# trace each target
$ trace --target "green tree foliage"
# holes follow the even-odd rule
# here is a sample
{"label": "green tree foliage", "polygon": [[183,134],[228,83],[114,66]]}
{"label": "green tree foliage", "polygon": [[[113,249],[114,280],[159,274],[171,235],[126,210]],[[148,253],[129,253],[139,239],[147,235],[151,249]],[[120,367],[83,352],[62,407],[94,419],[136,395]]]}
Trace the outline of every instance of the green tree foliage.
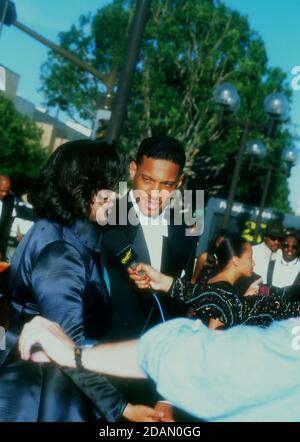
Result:
{"label": "green tree foliage", "polygon": [[1,94],[0,97],[0,144],[1,152],[0,173],[10,175],[13,179],[14,183],[17,187],[18,192],[22,192],[26,191],[27,184],[31,179],[35,177],[41,166],[45,161],[47,157],[46,151],[41,146],[41,138],[42,132],[32,120],[16,111],[12,102]]}
{"label": "green tree foliage", "polygon": [[[263,109],[263,98],[271,92],[282,92],[291,97],[286,74],[279,69],[270,67],[263,41],[257,33],[250,28],[247,18],[216,0],[152,0],[150,20],[147,25],[126,120],[121,140],[122,149],[131,154],[136,148],[141,139],[152,134],[164,132],[176,137],[185,144],[187,155],[187,186],[206,190],[206,197],[211,195],[227,197],[235,158],[243,128],[226,126],[220,129],[217,124],[217,109],[212,100],[212,93],[215,85],[222,82],[231,82],[238,88],[242,102],[237,117],[244,121],[247,117],[261,125],[268,121]],[[105,74],[114,73],[121,64],[134,2],[122,0],[117,0],[92,15],[80,18],[78,26],[72,26],[71,31],[59,34],[61,45],[84,59]],[[88,73],[81,71],[50,51],[48,59],[42,69],[43,90],[49,107],[57,106],[72,115],[76,114],[88,120],[95,112],[97,89],[96,81]],[[246,158],[236,198],[248,204],[258,204],[264,183],[266,170],[255,165],[250,169]],[[267,146],[268,156],[264,163],[266,167],[271,161],[277,168],[282,166],[281,151],[293,137],[286,127],[277,130],[276,139],[270,140],[262,133],[252,131],[248,136],[260,138]],[[282,210],[288,210],[288,190],[284,173],[273,174],[271,188],[268,198],[268,204]]]}

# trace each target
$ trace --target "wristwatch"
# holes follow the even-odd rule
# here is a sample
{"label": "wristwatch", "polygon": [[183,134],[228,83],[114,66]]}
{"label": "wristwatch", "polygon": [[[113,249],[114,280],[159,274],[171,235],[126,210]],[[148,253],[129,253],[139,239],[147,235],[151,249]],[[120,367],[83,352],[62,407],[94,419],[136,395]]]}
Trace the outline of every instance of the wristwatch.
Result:
{"label": "wristwatch", "polygon": [[74,353],[76,368],[83,369],[84,369],[84,367],[82,361],[82,356],[83,350],[92,348],[98,343],[94,340],[90,342],[86,342],[85,344],[77,346],[74,347]]}
{"label": "wristwatch", "polygon": [[82,362],[82,351],[83,351],[85,347],[83,346],[79,346],[74,348],[74,352],[76,368],[82,369],[84,368]]}

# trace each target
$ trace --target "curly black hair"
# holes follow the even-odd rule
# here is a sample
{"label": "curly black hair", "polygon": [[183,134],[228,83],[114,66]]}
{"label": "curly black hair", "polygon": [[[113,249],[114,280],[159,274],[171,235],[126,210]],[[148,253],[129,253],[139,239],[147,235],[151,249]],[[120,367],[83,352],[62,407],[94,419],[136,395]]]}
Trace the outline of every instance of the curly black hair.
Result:
{"label": "curly black hair", "polygon": [[172,137],[165,135],[156,135],[144,139],[139,146],[136,158],[136,162],[139,166],[142,161],[144,156],[149,157],[156,159],[167,160],[179,165],[181,172],[185,165],[186,158],[184,148],[182,144],[176,139]]}
{"label": "curly black hair", "polygon": [[100,189],[114,189],[119,181],[123,178],[124,172],[124,162],[114,147],[103,142],[98,142],[90,140],[79,140],[67,142],[56,149],[40,172],[29,195],[29,200],[33,205],[38,218],[46,218],[64,225],[70,225],[74,222],[76,218],[88,218],[90,214],[92,198]]}

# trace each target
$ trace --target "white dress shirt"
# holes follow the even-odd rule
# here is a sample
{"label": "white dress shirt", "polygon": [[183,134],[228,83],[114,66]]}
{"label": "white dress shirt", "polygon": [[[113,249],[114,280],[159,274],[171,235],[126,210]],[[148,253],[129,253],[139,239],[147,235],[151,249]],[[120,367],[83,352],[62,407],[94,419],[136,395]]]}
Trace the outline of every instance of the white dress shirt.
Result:
{"label": "white dress shirt", "polygon": [[1,199],[0,201],[0,217],[1,219],[2,211],[3,203]]}
{"label": "white dress shirt", "polygon": [[162,249],[163,243],[163,237],[168,237],[168,222],[165,215],[166,213],[166,207],[161,214],[156,217],[149,217],[144,215],[140,210],[136,201],[134,197],[133,191],[130,191],[129,195],[142,228],[149,254],[151,264],[155,269],[160,270],[161,268]]}
{"label": "white dress shirt", "polygon": [[295,258],[294,260],[289,262],[285,261],[282,257],[278,257],[275,262],[273,275],[272,280],[272,285],[280,288],[292,285],[294,282],[300,270],[300,263],[299,258]]}
{"label": "white dress shirt", "polygon": [[278,248],[277,252],[273,252],[269,249],[263,241],[262,243],[257,245],[253,246],[253,257],[255,264],[254,268],[254,272],[261,276],[264,284],[266,284],[267,280],[267,273],[269,262],[278,258],[282,256],[282,251]]}

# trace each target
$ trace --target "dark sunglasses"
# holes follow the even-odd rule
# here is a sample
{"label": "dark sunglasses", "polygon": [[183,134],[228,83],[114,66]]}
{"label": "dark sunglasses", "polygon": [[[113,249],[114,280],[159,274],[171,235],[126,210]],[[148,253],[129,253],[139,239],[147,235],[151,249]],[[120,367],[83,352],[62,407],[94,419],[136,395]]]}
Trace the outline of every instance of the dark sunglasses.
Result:
{"label": "dark sunglasses", "polygon": [[284,243],[282,247],[285,249],[290,248],[294,250],[297,250],[298,248],[298,246],[296,245],[289,245],[288,243]]}
{"label": "dark sunglasses", "polygon": [[280,241],[282,240],[280,238],[272,236],[268,236],[270,240],[275,241],[281,242]]}

